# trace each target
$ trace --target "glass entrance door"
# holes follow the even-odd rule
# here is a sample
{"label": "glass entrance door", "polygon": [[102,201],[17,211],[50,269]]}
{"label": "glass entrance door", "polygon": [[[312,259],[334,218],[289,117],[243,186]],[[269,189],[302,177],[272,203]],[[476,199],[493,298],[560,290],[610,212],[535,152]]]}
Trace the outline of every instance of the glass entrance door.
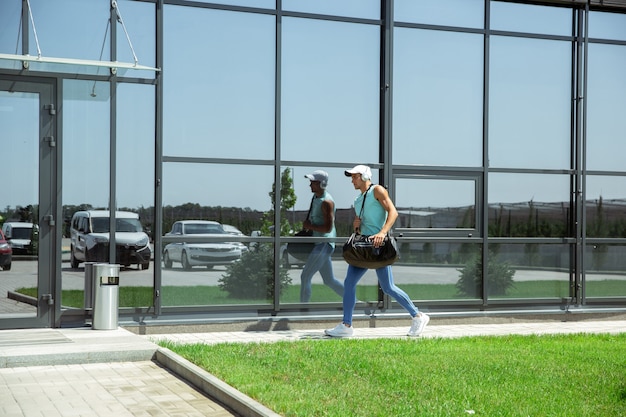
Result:
{"label": "glass entrance door", "polygon": [[0,220],[5,241],[0,241],[0,319],[0,329],[15,328],[48,327],[53,326],[55,298],[52,291],[55,273],[55,201],[56,177],[54,168],[56,164],[55,105],[55,87],[51,82],[25,82],[16,80],[0,79],[0,133],[2,148],[0,152]]}

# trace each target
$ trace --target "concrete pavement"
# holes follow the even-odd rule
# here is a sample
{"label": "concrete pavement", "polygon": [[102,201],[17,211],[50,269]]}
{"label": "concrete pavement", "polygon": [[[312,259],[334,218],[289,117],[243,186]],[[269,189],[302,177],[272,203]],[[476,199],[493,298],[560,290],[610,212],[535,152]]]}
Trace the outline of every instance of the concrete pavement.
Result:
{"label": "concrete pavement", "polygon": [[[158,347],[156,342],[163,340],[185,343],[208,343],[237,342],[246,343],[324,339],[323,329],[333,327],[335,323],[324,323],[315,328],[257,331],[203,331],[195,332],[139,335],[123,328],[115,330],[93,330],[89,327],[52,329],[0,330],[0,415],[13,417],[30,416],[214,416],[278,416],[270,410],[168,350]],[[454,325],[434,315],[422,336],[427,338],[519,334],[618,333],[626,332],[626,317],[620,315],[590,319],[578,316],[570,322],[556,319],[525,321],[523,316],[513,319],[460,322]],[[355,338],[404,338],[408,328],[408,324],[400,326],[393,322],[388,327],[368,327],[367,321],[355,322]]]}

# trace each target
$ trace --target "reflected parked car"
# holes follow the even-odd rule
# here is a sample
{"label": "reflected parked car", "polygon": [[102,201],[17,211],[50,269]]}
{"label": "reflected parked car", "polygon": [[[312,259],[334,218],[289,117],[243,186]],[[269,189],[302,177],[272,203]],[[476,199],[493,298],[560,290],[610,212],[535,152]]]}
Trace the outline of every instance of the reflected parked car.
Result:
{"label": "reflected parked car", "polygon": [[245,236],[245,234],[240,230],[234,226],[227,224],[222,224],[222,226],[225,232],[233,235],[240,236]]}
{"label": "reflected parked car", "polygon": [[6,240],[4,234],[0,230],[0,267],[4,270],[10,270],[12,261],[12,248]]}
{"label": "reflected parked car", "polygon": [[5,222],[2,227],[2,231],[6,240],[11,247],[14,254],[36,254],[36,246],[33,245],[33,239],[38,239],[38,233],[39,229],[38,225],[30,222]]}
{"label": "reflected parked car", "polygon": [[165,236],[181,238],[194,237],[188,241],[184,240],[167,244],[163,251],[164,268],[172,268],[174,262],[180,263],[183,269],[188,270],[195,266],[203,266],[210,269],[218,265],[227,265],[240,259],[242,254],[249,249],[241,242],[226,242],[218,241],[202,242],[202,237],[221,238],[228,239],[232,234],[228,233],[219,222],[202,220],[182,220],[174,223],[171,230]]}

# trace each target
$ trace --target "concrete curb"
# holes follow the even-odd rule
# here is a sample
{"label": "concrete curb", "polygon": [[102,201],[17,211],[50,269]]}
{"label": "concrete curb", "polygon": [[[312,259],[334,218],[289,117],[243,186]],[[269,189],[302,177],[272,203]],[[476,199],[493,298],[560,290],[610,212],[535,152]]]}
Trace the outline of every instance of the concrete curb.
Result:
{"label": "concrete curb", "polygon": [[176,375],[194,386],[210,398],[212,398],[225,405],[243,417],[281,417],[281,416],[212,375],[203,369],[197,366],[166,348],[159,347],[155,354],[155,361]]}

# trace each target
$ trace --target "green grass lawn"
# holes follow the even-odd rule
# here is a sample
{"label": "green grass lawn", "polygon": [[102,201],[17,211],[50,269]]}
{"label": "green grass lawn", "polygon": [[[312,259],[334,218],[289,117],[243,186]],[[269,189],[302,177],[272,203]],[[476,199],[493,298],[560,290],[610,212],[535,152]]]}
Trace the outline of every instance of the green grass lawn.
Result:
{"label": "green grass lawn", "polygon": [[376,416],[386,417],[445,416],[546,416],[607,417],[626,416],[626,333],[619,335],[585,335],[478,337],[451,339],[331,339],[256,344],[178,345],[167,343],[162,344],[278,413],[286,417],[307,416],[323,417]]}
{"label": "green grass lawn", "polygon": [[[242,304],[247,304],[263,302],[270,302],[266,300],[250,300],[229,298],[227,293],[214,286],[167,286],[162,289],[162,305],[167,306]],[[567,297],[569,283],[561,281],[525,281],[516,283],[506,296],[501,296],[497,298],[531,298],[554,297]],[[452,284],[403,284],[402,288],[414,299],[425,300],[452,300],[461,298],[457,293],[456,287]],[[119,307],[141,307],[152,306],[152,287],[132,287],[120,286],[119,291]],[[593,281],[588,287],[587,292],[588,297],[626,296],[624,280]],[[62,304],[67,307],[82,308],[84,301],[83,290],[62,290]],[[324,285],[313,285],[311,302],[326,302],[330,300],[340,301],[339,297],[328,287]],[[288,303],[299,303],[300,285],[290,285],[281,296],[281,302]],[[362,293],[377,294],[377,287],[358,286],[357,291],[357,297]],[[36,288],[19,288],[17,292],[36,297],[37,292]]]}

